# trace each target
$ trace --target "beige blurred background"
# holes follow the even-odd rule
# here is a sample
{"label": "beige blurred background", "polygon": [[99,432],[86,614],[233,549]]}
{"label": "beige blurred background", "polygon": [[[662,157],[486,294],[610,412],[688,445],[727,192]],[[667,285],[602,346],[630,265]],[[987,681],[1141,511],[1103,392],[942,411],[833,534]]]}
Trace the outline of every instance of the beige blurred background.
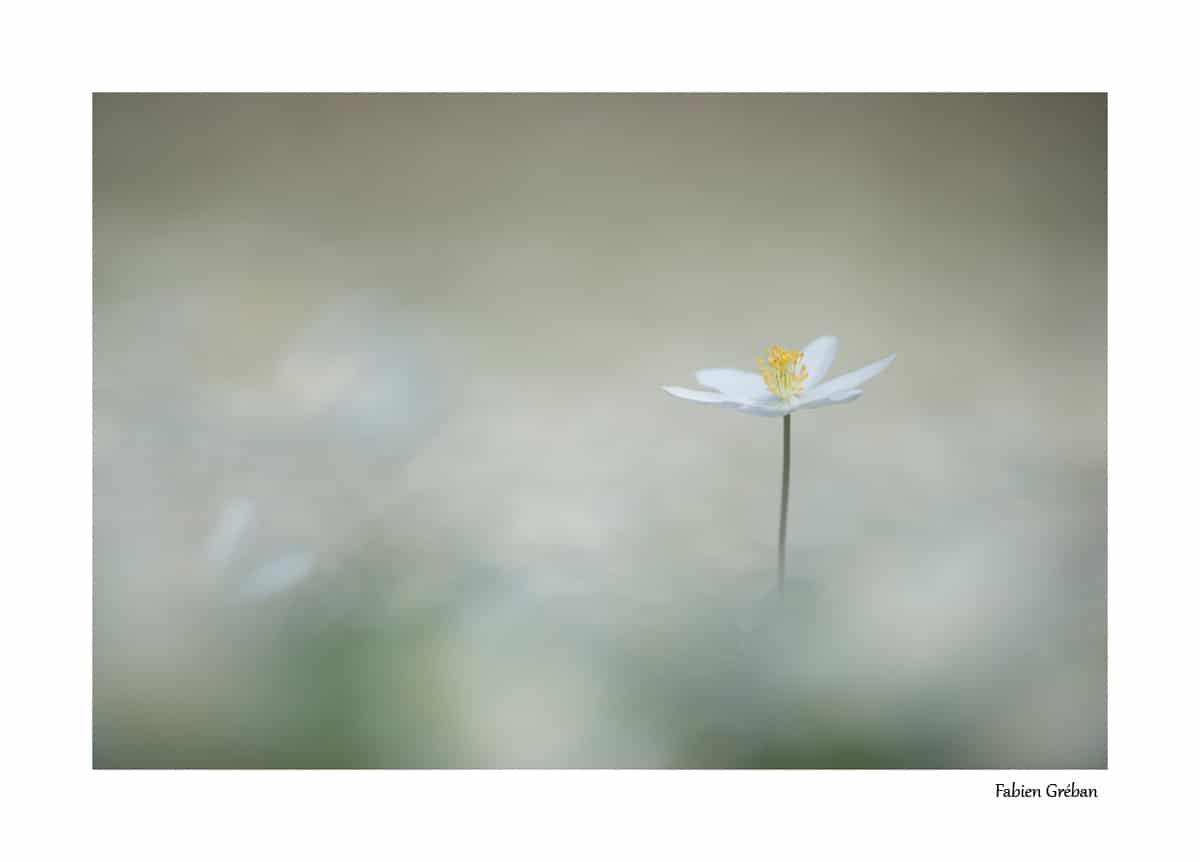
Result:
{"label": "beige blurred background", "polygon": [[[1106,99],[1099,95],[101,95],[94,97],[95,766],[104,767],[1101,767],[1106,766]],[[781,602],[773,591],[781,422],[672,400],[658,388],[710,366],[750,368],[772,342],[796,349],[821,333],[841,337],[834,375],[896,351],[899,359],[853,404],[794,416],[789,591]]]}

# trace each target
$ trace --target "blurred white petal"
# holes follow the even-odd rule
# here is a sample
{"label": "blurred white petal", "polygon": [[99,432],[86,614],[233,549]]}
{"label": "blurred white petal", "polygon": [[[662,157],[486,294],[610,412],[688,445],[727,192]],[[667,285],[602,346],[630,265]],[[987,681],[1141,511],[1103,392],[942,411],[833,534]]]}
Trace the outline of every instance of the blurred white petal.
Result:
{"label": "blurred white petal", "polygon": [[292,553],[261,566],[241,588],[242,595],[248,598],[263,598],[293,588],[308,577],[314,569],[315,558],[311,552],[301,551]]}
{"label": "blurred white petal", "polygon": [[255,524],[256,508],[253,502],[248,499],[240,497],[226,501],[218,518],[217,523],[210,535],[206,544],[206,554],[210,563],[215,567],[223,569],[230,564],[248,532]]}

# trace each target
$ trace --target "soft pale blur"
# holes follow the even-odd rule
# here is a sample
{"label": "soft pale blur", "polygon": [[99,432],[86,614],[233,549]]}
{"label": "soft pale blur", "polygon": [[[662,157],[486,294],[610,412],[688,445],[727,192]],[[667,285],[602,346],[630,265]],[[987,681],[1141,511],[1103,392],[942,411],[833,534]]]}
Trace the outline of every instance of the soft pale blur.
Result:
{"label": "soft pale blur", "polygon": [[[95,761],[97,766],[710,766],[1097,767],[1106,765],[1106,108],[1104,96],[474,95],[348,96],[106,95],[95,97]],[[708,366],[747,367],[773,342],[795,348],[825,332],[842,338],[833,375],[895,351],[900,357],[854,404],[795,415],[789,593],[783,606],[772,595],[781,422],[675,401],[658,389]]]}

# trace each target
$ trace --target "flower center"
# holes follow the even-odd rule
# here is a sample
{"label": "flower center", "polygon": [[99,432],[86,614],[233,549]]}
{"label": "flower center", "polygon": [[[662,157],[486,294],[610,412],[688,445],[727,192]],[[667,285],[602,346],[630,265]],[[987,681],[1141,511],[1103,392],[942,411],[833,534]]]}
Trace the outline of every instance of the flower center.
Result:
{"label": "flower center", "polygon": [[758,359],[761,374],[766,385],[771,392],[781,397],[788,397],[801,391],[808,376],[807,366],[802,362],[804,356],[803,352],[785,350],[778,345],[773,345],[766,355],[766,359]]}

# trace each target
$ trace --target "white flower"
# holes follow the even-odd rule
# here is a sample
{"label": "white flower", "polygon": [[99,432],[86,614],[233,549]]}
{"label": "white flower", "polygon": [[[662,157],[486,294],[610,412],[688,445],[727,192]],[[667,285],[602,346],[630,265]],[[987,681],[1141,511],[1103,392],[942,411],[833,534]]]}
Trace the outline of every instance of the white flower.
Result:
{"label": "white flower", "polygon": [[698,383],[717,391],[695,390],[674,386],[663,386],[664,390],[675,397],[767,417],[787,416],[796,410],[829,406],[853,401],[864,393],[860,386],[886,369],[896,357],[895,353],[859,369],[822,382],[831,367],[838,343],[835,336],[820,336],[799,352],[786,350],[776,345],[768,351],[766,359],[759,359],[760,371],[756,373],[733,369],[706,369],[696,372]]}

